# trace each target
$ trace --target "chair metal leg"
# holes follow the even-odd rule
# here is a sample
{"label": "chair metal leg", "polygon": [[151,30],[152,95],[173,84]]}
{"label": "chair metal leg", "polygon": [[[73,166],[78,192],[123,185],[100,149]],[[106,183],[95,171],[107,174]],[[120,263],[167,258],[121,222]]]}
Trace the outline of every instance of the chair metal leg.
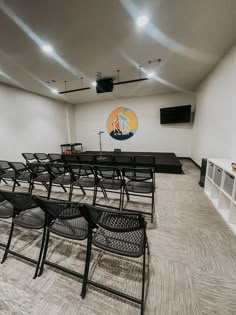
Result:
{"label": "chair metal leg", "polygon": [[29,192],[32,193],[34,188],[34,180],[33,178],[30,184],[30,188]]}
{"label": "chair metal leg", "polygon": [[48,188],[48,194],[47,198],[49,201],[51,192],[52,187],[52,183],[50,181]]}
{"label": "chair metal leg", "polygon": [[94,188],[93,203],[93,205],[95,205],[97,196],[97,185],[95,185]]}
{"label": "chair metal leg", "polygon": [[46,229],[46,225],[45,225],[43,233],[42,241],[41,244],[40,251],[38,259],[36,268],[35,273],[33,279],[34,279],[38,276],[38,272],[40,265],[43,252],[45,241]]}
{"label": "chair metal leg", "polygon": [[65,193],[66,192],[67,192],[66,188],[61,184],[60,186],[61,186]]}
{"label": "chair metal leg", "polygon": [[73,189],[73,183],[70,184],[69,196],[68,201],[71,201],[72,197]]}
{"label": "chair metal leg", "polygon": [[4,255],[2,259],[1,264],[3,264],[6,259],[8,255],[9,250],[11,243],[11,241],[13,233],[14,227],[14,222],[12,218],[12,222],[10,231],[8,240],[5,250]]}
{"label": "chair metal leg", "polygon": [[44,266],[44,265],[46,258],[48,247],[48,245],[50,233],[49,229],[47,227],[46,239],[44,249],[43,257],[41,263],[40,270],[38,276],[41,276],[43,272]]}
{"label": "chair metal leg", "polygon": [[87,248],[86,257],[85,266],[83,282],[81,294],[82,299],[84,299],[87,291],[87,284],[89,272],[90,262],[91,258],[92,240],[92,230],[90,227],[89,230],[87,241]]}
{"label": "chair metal leg", "polygon": [[152,207],[151,212],[152,210],[151,215],[151,223],[153,223],[154,209],[155,204],[154,203],[154,190],[152,193]]}
{"label": "chair metal leg", "polygon": [[15,179],[13,184],[12,191],[14,192],[15,191],[16,183],[16,179]]}
{"label": "chair metal leg", "polygon": [[2,178],[1,180],[7,185],[9,184]]}
{"label": "chair metal leg", "polygon": [[120,194],[119,210],[122,210],[123,202],[123,187],[121,187]]}
{"label": "chair metal leg", "polygon": [[146,249],[144,246],[143,260],[143,264],[142,279],[142,289],[141,304],[141,315],[145,314],[144,313],[145,301],[144,302],[145,298],[145,270],[146,272],[145,268],[146,258],[145,260],[146,253]]}

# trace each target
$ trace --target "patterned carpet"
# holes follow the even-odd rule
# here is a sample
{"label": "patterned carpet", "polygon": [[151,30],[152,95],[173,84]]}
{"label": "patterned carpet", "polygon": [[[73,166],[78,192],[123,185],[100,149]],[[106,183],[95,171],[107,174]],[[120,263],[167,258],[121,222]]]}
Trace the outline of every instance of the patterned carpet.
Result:
{"label": "patterned carpet", "polygon": [[[193,315],[197,314],[212,315],[236,315],[236,238],[213,207],[198,184],[199,176],[199,171],[189,160],[182,160],[184,173],[180,175],[166,174],[157,174],[156,179],[157,184],[155,224],[148,223],[148,235],[151,253],[149,264],[149,280],[145,314],[156,315]],[[10,255],[5,263],[0,266],[0,314],[8,315],[17,314],[39,314],[88,315],[97,314],[108,315],[139,314],[139,308],[133,304],[93,288],[89,287],[85,301],[80,298],[81,282],[73,277],[46,266],[44,274],[39,278],[33,281],[34,266]],[[93,249],[90,278],[139,297],[140,289],[141,260],[119,257]],[[48,259],[79,272],[83,272],[86,249],[86,242],[65,241],[58,237],[52,237],[50,241]],[[31,231],[17,227],[14,232],[12,249],[36,259],[38,255],[41,237],[41,232]],[[0,224],[1,243],[6,242],[10,223],[1,219]],[[67,198],[66,193],[54,192],[53,198]],[[73,200],[82,200],[82,195],[76,194]],[[136,206],[147,209],[147,205],[135,203]],[[42,190],[37,189],[36,194],[44,194]],[[83,201],[89,202],[91,198],[87,196]],[[0,257],[4,251],[0,249]]]}

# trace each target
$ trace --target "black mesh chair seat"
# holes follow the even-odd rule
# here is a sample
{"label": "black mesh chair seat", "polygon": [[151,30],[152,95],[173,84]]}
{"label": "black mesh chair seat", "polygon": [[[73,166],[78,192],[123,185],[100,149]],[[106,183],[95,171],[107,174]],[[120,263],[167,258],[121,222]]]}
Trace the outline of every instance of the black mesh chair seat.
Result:
{"label": "black mesh chair seat", "polygon": [[118,179],[112,179],[104,178],[106,179],[102,179],[98,185],[99,186],[101,186],[105,188],[106,189],[116,190],[120,190],[122,186],[123,183],[122,180]]}
{"label": "black mesh chair seat", "polygon": [[49,182],[50,180],[50,174],[46,173],[44,174],[42,174],[34,178],[34,181],[39,182]]}
{"label": "black mesh chair seat", "polygon": [[150,182],[143,182],[133,181],[131,180],[127,182],[126,186],[126,190],[130,192],[142,193],[146,194],[145,193],[149,194],[152,193],[154,188],[152,183]]}
{"label": "black mesh chair seat", "polygon": [[79,217],[79,218],[70,219],[68,220],[64,220],[57,218],[54,222],[49,228],[50,232],[61,236],[66,238],[78,240],[83,240],[87,237],[88,231],[88,226],[87,222],[83,217]]}
{"label": "black mesh chair seat", "polygon": [[0,178],[10,179],[14,179],[15,177],[15,171],[6,171],[4,174],[0,175]]}
{"label": "black mesh chair seat", "polygon": [[80,177],[80,178],[76,180],[73,184],[75,186],[89,187],[93,187],[95,184],[95,178],[93,177]]}
{"label": "black mesh chair seat", "polygon": [[144,234],[144,230],[142,229],[126,232],[121,232],[119,233],[107,230],[99,227],[93,238],[93,244],[98,247],[107,251],[121,255],[133,257],[140,257],[143,253],[144,248],[143,247]]}
{"label": "black mesh chair seat", "polygon": [[39,208],[35,208],[31,209],[28,209],[22,212],[14,218],[14,223],[17,225],[28,228],[33,229],[40,229],[44,227],[45,221],[45,215],[44,211]]}
{"label": "black mesh chair seat", "polygon": [[7,200],[3,200],[5,201],[0,202],[0,218],[6,219],[12,217],[13,215],[13,208],[12,204],[10,204]]}
{"label": "black mesh chair seat", "polygon": [[71,182],[71,176],[69,175],[63,175],[59,176],[55,179],[52,182],[52,183],[62,185],[69,185]]}
{"label": "black mesh chair seat", "polygon": [[17,180],[29,181],[31,178],[31,173],[30,173],[26,171],[27,172],[24,172],[18,176],[17,175]]}

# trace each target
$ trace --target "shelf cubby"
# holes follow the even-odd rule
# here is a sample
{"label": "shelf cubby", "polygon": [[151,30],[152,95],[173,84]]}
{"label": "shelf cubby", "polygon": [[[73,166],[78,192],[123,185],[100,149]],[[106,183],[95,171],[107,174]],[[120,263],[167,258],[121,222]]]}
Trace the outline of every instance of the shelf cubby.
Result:
{"label": "shelf cubby", "polygon": [[233,160],[225,159],[209,159],[207,165],[207,171],[204,190],[209,199],[225,221],[230,227],[236,235],[236,173],[232,171],[231,164]]}

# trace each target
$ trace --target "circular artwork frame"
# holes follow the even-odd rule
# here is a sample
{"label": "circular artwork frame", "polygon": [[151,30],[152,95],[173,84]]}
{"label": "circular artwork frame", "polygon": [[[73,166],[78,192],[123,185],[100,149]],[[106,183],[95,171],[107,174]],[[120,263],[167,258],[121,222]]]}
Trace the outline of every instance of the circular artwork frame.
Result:
{"label": "circular artwork frame", "polygon": [[131,138],[136,132],[138,128],[138,120],[136,115],[134,111],[126,107],[118,107],[110,113],[107,119],[107,130],[111,137],[116,140],[126,140]]}

